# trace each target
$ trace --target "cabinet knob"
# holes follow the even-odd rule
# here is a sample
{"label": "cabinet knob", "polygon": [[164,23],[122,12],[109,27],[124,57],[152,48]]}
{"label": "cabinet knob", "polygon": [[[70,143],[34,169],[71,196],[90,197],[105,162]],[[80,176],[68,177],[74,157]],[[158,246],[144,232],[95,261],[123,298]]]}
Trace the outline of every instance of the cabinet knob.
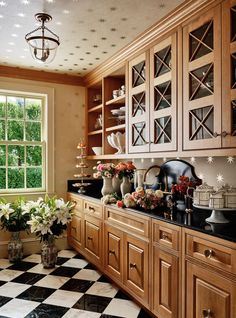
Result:
{"label": "cabinet knob", "polygon": [[115,255],[115,251],[113,250],[109,250],[109,254],[112,255],[110,254]]}
{"label": "cabinet knob", "polygon": [[89,211],[94,212],[95,210],[93,207],[89,206]]}
{"label": "cabinet knob", "polygon": [[215,132],[213,135],[215,138],[219,136],[225,137],[230,134],[225,131],[221,132],[223,133],[219,133]]}
{"label": "cabinet knob", "polygon": [[93,238],[88,236],[87,239],[91,241],[93,240]]}
{"label": "cabinet knob", "polygon": [[203,312],[203,317],[205,318],[209,318],[213,317],[212,314],[211,310],[209,309],[203,309],[202,314]]}
{"label": "cabinet knob", "polygon": [[211,249],[206,249],[205,251],[204,249],[204,254],[206,258],[210,258],[214,255],[214,251]]}
{"label": "cabinet knob", "polygon": [[161,239],[166,240],[168,239],[168,236],[166,234],[162,233],[161,238]]}
{"label": "cabinet knob", "polygon": [[129,266],[131,269],[137,268],[136,264],[134,263],[130,263]]}

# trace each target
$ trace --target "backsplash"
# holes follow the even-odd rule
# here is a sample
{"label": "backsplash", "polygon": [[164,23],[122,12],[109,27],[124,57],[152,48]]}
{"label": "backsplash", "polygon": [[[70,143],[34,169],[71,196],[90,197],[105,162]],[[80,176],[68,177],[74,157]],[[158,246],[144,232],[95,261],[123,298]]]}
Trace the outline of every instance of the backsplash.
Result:
{"label": "backsplash", "polygon": [[[191,158],[178,158],[184,160],[188,162],[194,166],[196,174],[199,178],[203,179],[203,182],[207,182],[211,186],[218,187],[227,183],[231,186],[236,186],[236,158],[226,157],[203,157]],[[154,165],[162,165],[164,161],[161,159],[134,159],[133,161],[137,169],[141,169],[142,168],[146,169]],[[152,184],[155,180],[155,176],[158,170],[156,169],[151,169],[147,175],[146,182]]]}

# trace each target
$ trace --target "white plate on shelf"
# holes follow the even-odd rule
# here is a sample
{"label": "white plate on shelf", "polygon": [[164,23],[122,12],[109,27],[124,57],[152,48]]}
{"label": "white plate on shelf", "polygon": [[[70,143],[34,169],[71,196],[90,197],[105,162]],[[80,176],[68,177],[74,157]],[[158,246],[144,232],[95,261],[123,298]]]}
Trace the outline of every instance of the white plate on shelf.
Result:
{"label": "white plate on shelf", "polygon": [[119,108],[121,111],[125,112],[126,108],[126,106],[123,106]]}
{"label": "white plate on shelf", "polygon": [[123,111],[119,109],[112,109],[111,112],[113,115],[118,115],[116,116],[123,115],[124,115],[124,111]]}

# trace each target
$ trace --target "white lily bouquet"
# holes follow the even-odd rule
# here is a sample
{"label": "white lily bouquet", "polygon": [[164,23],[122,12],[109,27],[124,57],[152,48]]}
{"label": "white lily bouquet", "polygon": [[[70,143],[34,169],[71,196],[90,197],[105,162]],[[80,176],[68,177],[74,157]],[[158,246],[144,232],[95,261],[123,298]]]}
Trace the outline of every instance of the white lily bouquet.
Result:
{"label": "white lily bouquet", "polygon": [[74,203],[70,201],[66,202],[61,198],[60,198],[45,196],[46,199],[40,198],[36,201],[28,201],[25,206],[25,210],[29,212],[32,218],[27,222],[30,227],[31,233],[35,233],[40,239],[42,241],[46,241],[51,234],[56,237],[60,236],[67,227],[67,225],[72,219]]}

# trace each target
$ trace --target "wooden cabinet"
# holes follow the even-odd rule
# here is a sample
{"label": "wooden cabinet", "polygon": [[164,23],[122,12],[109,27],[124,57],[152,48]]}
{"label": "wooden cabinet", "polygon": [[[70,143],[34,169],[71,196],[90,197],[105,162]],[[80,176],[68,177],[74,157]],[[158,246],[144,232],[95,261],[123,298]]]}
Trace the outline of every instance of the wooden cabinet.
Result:
{"label": "wooden cabinet", "polygon": [[158,42],[150,51],[150,151],[153,152],[170,151],[177,150],[177,71],[177,34],[176,32],[164,40]]}
{"label": "wooden cabinet", "polygon": [[236,305],[234,300],[236,299],[236,275],[235,264],[236,248],[235,243],[225,241],[212,237],[208,240],[205,235],[189,230],[185,230],[184,243],[185,241],[185,283],[186,289],[184,290],[186,311],[184,316],[187,318],[197,318],[201,317],[206,318],[236,318]]}
{"label": "wooden cabinet", "polygon": [[184,136],[183,141],[184,149],[204,149],[230,147],[235,147],[236,143],[236,132],[235,128],[236,118],[235,104],[236,90],[235,63],[236,42],[235,1],[226,1],[219,5],[199,16],[183,28],[183,66],[184,116]]}
{"label": "wooden cabinet", "polygon": [[177,226],[169,224],[165,224],[164,222],[156,220],[152,220],[152,231],[153,235],[152,252],[152,273],[153,281],[152,304],[152,310],[158,317],[167,318],[175,318],[180,317],[180,306],[181,308],[180,299],[180,264],[180,228]]}
{"label": "wooden cabinet", "polygon": [[149,309],[149,293],[150,267],[149,260],[150,256],[149,247],[149,238],[150,232],[149,225],[150,221],[149,217],[142,216],[132,212],[126,213],[119,209],[107,206],[105,209],[105,260],[105,272],[141,303]]}
{"label": "wooden cabinet", "polygon": [[222,131],[227,133],[222,139],[222,147],[236,147],[236,0],[228,0],[223,2],[222,7],[222,44],[223,48],[222,53],[222,66],[223,70],[222,75],[222,109],[223,107],[222,116]]}

